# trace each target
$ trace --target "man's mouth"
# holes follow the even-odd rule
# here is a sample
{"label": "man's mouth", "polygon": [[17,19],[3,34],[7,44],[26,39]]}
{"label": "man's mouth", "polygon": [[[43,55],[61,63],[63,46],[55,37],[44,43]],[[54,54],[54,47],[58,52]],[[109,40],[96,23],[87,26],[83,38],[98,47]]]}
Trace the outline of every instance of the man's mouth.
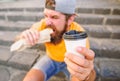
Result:
{"label": "man's mouth", "polygon": [[53,32],[53,34],[57,32],[56,30],[52,28]]}
{"label": "man's mouth", "polygon": [[55,32],[55,29],[53,29],[53,32]]}
{"label": "man's mouth", "polygon": [[55,36],[55,31],[53,29],[53,33],[52,31],[51,36]]}

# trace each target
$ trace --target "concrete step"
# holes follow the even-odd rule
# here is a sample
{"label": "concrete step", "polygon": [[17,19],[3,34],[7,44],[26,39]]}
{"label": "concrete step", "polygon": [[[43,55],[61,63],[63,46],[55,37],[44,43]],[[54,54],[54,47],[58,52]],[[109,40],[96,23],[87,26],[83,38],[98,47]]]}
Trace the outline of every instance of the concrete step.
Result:
{"label": "concrete step", "polygon": [[111,26],[112,25],[82,25],[87,32],[90,37],[103,38],[107,38],[116,39],[120,39],[120,29],[119,25],[115,25]]}
{"label": "concrete step", "polygon": [[87,7],[100,8],[111,8],[109,7],[113,8],[111,7],[115,8],[113,7],[119,7],[120,6],[119,3],[120,5],[119,0],[88,0],[80,1],[82,0],[77,0],[77,6],[80,7]]}
{"label": "concrete step", "polygon": [[96,57],[101,57],[114,58],[118,58],[119,60],[120,56],[120,40],[118,39],[113,39],[99,38],[90,38],[91,49],[93,49],[95,51],[96,55]]}
{"label": "concrete step", "polygon": [[[91,49],[93,49],[95,51],[96,55],[96,57],[103,57],[116,58],[120,58],[120,40],[119,39],[115,39],[103,38],[96,38],[90,37]],[[7,46],[11,47],[9,46],[13,43],[15,36],[19,34],[19,32],[15,32],[5,31],[0,31],[0,45]],[[41,44],[34,47],[35,48],[39,47],[43,50],[45,50],[44,46],[42,45],[44,44]]]}
{"label": "concrete step", "polygon": [[7,12],[9,13],[4,12],[2,13],[1,11],[0,16],[0,20],[11,21],[39,21],[42,17],[43,19],[43,13],[37,13],[33,12],[29,13],[28,11],[28,13],[18,12]]}
{"label": "concrete step", "polygon": [[[112,8],[117,7],[118,9],[120,5],[118,4],[120,4],[119,1],[120,0],[88,0],[80,1],[82,0],[77,0],[77,5],[75,6],[80,7],[87,7],[85,8],[89,7],[88,8],[90,7],[97,8],[95,7],[100,8],[102,7],[103,8]],[[10,7],[11,8],[16,7],[17,4],[17,8],[22,7],[22,8],[29,7],[39,7],[44,6],[44,0],[33,0],[35,1],[31,0],[16,0],[18,1],[11,2],[7,2],[7,4],[4,2],[0,3],[1,6],[0,7],[4,7],[3,6],[6,8]]]}
{"label": "concrete step", "polygon": [[82,7],[77,7],[76,9],[76,13],[84,13],[95,14],[108,15],[120,15],[120,8],[113,8],[115,9],[109,8],[107,8],[103,7],[105,8],[101,8],[93,7],[95,8],[89,7],[90,8]]}
{"label": "concrete step", "polygon": [[[102,7],[104,8],[94,7],[95,8],[91,7],[77,7],[76,9],[76,13],[84,13],[97,14],[110,15],[120,15],[120,8],[108,8]],[[43,12],[44,8],[43,6],[41,7],[7,7],[9,8],[4,7],[0,7],[0,12],[19,12],[17,11],[22,12],[35,12],[40,13],[38,12]]]}
{"label": "concrete step", "polygon": [[0,34],[0,41],[1,39],[0,43],[3,45],[8,45],[8,46],[12,44],[13,42],[14,40],[15,42],[15,36],[19,34],[19,32],[13,32],[5,31],[1,31]]}
{"label": "concrete step", "polygon": [[19,8],[23,8],[30,7],[28,8],[35,7],[43,7],[44,5],[44,0],[33,0],[35,1],[31,0],[18,0],[20,1],[9,2],[8,1],[6,5],[6,2],[4,2],[0,3],[0,7],[3,8],[4,5],[4,8],[10,8],[8,7],[12,8],[16,8],[14,7]]}
{"label": "concrete step", "polygon": [[[0,45],[0,54],[1,52],[0,57],[0,65],[10,66],[15,68],[20,69],[26,70],[26,71],[30,69],[35,62],[36,62],[40,55],[37,53],[35,49],[34,50],[30,49],[24,50],[26,51],[18,52],[10,52],[10,47],[6,46],[4,46]],[[42,55],[44,52],[41,51]]]}
{"label": "concrete step", "polygon": [[[101,14],[107,14],[120,15],[120,4],[118,0],[108,0],[110,1],[106,0],[85,0],[83,1],[77,0],[76,11],[76,12],[81,13],[86,13]],[[44,0],[33,0],[35,1],[31,0],[16,0],[18,1],[4,3],[0,3],[0,12],[8,12],[15,11],[28,12],[26,11],[30,12],[28,11],[32,12],[30,11],[35,12],[41,12],[43,10],[44,6]]]}
{"label": "concrete step", "polygon": [[75,20],[76,21],[81,24],[87,24],[85,25],[89,24],[87,25],[91,24],[89,25],[93,24],[96,25],[94,24],[99,25],[120,25],[119,21],[120,23],[120,16],[118,15],[103,15],[89,14],[79,14],[78,18],[77,16]]}
{"label": "concrete step", "polygon": [[22,81],[23,79],[23,78],[27,72],[27,71],[14,68],[13,67],[0,65],[0,73],[1,71],[0,77],[0,81]]}
{"label": "concrete step", "polygon": [[95,66],[97,74],[97,79],[94,81],[120,81],[120,67],[119,69],[120,66],[120,62],[119,64],[120,60],[120,59],[116,59],[102,58],[95,58]]}
{"label": "concrete step", "polygon": [[[98,14],[100,15],[92,14],[78,14],[79,16],[75,18],[75,21],[79,22],[77,23],[86,24],[91,24],[102,25],[100,24],[105,25],[120,25],[119,21],[120,23],[120,16],[118,15],[102,15]],[[1,12],[0,15],[0,20],[11,21],[15,21],[13,22],[20,21],[30,21],[34,22],[39,21],[42,17],[43,19],[43,13],[39,12],[41,13],[33,12],[24,12],[26,13],[22,12],[11,12],[5,13],[7,12]]]}
{"label": "concrete step", "polygon": [[29,21],[17,21],[19,22],[8,21],[0,20],[0,30],[3,31],[22,31],[26,29],[31,27],[35,22]]}

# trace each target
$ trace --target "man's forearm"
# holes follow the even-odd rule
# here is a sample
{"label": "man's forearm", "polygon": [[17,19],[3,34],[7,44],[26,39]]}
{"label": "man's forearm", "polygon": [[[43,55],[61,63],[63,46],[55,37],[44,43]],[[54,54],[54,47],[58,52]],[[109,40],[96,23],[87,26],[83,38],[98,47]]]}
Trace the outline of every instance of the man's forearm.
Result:
{"label": "man's forearm", "polygon": [[[95,81],[96,75],[96,74],[95,70],[92,70],[88,77],[84,80],[83,81]],[[71,77],[71,81],[81,81],[83,80],[80,80],[77,78],[73,76]]]}

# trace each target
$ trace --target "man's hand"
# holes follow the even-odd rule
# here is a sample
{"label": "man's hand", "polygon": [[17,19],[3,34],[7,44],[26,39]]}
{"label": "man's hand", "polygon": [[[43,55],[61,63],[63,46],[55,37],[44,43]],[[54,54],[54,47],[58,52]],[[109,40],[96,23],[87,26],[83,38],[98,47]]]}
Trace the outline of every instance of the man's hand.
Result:
{"label": "man's hand", "polygon": [[34,29],[29,29],[24,31],[23,31],[20,36],[20,38],[24,38],[27,42],[27,43],[31,45],[35,45],[38,41],[40,36],[38,31]]}
{"label": "man's hand", "polygon": [[93,64],[95,53],[93,51],[84,47],[78,47],[76,48],[77,52],[78,52],[84,56],[86,58],[82,58],[76,55],[70,53],[66,53],[65,55],[65,59],[64,60],[67,65],[67,68],[71,74],[72,77],[76,77],[78,80],[76,81],[80,81],[83,80],[81,81],[88,79],[91,72],[94,68],[94,62]]}

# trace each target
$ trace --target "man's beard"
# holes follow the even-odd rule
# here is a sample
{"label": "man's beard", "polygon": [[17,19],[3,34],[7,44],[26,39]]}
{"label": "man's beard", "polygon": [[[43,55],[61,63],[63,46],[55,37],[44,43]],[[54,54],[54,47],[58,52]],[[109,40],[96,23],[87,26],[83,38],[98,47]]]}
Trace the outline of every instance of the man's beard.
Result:
{"label": "man's beard", "polygon": [[48,27],[51,28],[52,28],[54,32],[54,34],[51,34],[51,43],[55,44],[55,45],[61,42],[62,40],[63,34],[66,32],[67,24],[65,24],[64,29],[62,31],[58,31],[55,26],[52,25]]}

